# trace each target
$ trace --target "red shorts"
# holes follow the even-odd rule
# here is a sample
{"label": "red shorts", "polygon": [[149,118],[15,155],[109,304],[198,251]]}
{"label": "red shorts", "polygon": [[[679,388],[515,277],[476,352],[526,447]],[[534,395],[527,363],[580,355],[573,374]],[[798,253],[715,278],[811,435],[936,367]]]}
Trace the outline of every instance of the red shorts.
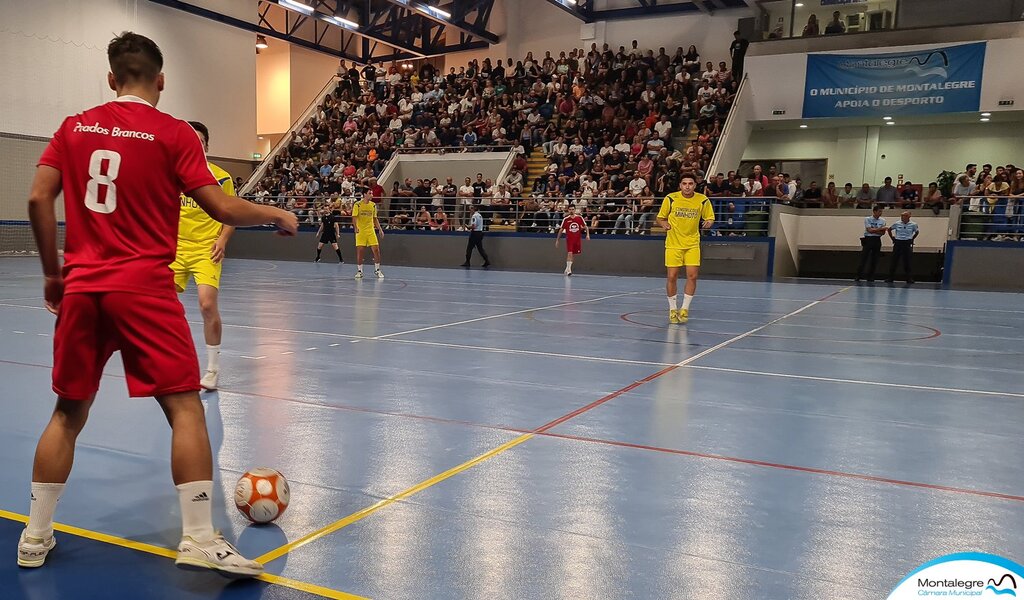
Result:
{"label": "red shorts", "polygon": [[582,239],[579,237],[566,237],[567,247],[568,253],[575,255],[581,254],[582,250]]}
{"label": "red shorts", "polygon": [[87,400],[97,392],[104,367],[114,351],[120,350],[130,397],[162,396],[174,393],[199,390],[199,363],[190,331],[181,302],[174,296],[149,296],[126,292],[67,293],[61,302],[54,339],[53,391],[63,398],[74,400]]}

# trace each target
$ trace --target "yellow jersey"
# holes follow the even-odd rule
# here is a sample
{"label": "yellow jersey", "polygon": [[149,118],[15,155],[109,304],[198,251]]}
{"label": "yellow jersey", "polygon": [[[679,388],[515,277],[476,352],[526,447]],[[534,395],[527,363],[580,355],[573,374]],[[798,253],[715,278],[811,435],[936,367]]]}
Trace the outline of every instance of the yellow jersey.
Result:
{"label": "yellow jersey", "polygon": [[[205,248],[213,244],[221,233],[222,224],[211,217],[190,197],[182,195],[179,220],[178,247],[193,249],[198,246]],[[229,195],[235,195],[233,180],[231,175],[213,163],[208,163],[210,170],[225,193]]]}
{"label": "yellow jersey", "polygon": [[374,232],[374,220],[377,216],[377,204],[372,202],[366,203],[361,201],[354,204],[352,210],[352,217],[355,224],[360,232]]}
{"label": "yellow jersey", "polygon": [[710,200],[705,195],[698,193],[689,198],[684,198],[681,192],[674,192],[666,196],[657,215],[659,219],[666,219],[671,227],[666,234],[665,247],[669,249],[687,249],[698,247],[700,243],[700,226],[702,220],[713,221],[715,217]]}

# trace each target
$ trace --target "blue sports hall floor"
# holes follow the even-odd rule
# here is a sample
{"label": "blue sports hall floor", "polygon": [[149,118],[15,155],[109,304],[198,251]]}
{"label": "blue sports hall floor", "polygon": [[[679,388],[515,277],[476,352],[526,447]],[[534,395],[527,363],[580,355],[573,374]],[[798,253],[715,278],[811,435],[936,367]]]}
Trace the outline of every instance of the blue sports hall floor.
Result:
{"label": "blue sports hall floor", "polygon": [[[54,318],[43,309],[37,259],[0,258],[0,371],[5,390],[0,410],[0,535],[9,555],[0,564],[0,598],[445,598],[883,598],[914,566],[958,550],[991,552],[1019,561],[1024,555],[1024,387],[1024,308],[1019,295],[877,285],[702,281],[687,325],[669,325],[661,279],[587,276],[584,255],[576,276],[453,269],[385,268],[387,279],[354,281],[352,265],[230,260],[226,265],[220,304],[225,322],[220,392],[204,394],[216,463],[216,523],[246,553],[267,564],[261,581],[236,582],[172,567],[181,522],[169,472],[170,432],[155,401],[128,399],[118,356],[111,360],[58,512],[58,546],[40,570],[16,568],[15,546],[28,506],[32,453],[54,402],[49,386]],[[274,525],[249,527],[229,501],[237,476],[256,465],[278,468],[292,483],[292,505]],[[201,348],[201,323],[194,288],[182,297]]]}

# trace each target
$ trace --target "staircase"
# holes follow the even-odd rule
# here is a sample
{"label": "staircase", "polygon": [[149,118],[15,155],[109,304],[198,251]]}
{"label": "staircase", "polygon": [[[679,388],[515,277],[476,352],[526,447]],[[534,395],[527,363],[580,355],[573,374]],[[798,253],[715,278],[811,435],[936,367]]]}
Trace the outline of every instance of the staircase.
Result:
{"label": "staircase", "polygon": [[539,147],[533,149],[527,160],[528,167],[523,192],[523,197],[528,198],[536,179],[543,176],[545,168],[549,162],[542,149]]}

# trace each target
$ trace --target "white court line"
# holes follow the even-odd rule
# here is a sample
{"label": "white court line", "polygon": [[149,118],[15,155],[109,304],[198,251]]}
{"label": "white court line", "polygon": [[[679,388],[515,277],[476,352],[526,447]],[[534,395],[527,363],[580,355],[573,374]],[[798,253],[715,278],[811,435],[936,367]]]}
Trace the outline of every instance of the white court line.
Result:
{"label": "white court line", "polygon": [[387,339],[382,341],[399,343],[472,350],[503,354],[516,354],[569,359],[596,362],[604,362],[664,367],[674,365],[670,363],[601,357],[537,351],[457,344],[414,340]]}
{"label": "white court line", "polygon": [[980,395],[1024,398],[1024,393],[1005,392],[933,386],[928,386],[847,379],[768,372],[720,367],[693,365],[686,365],[687,368],[723,372],[746,374],[763,376],[838,383],[917,390]]}
{"label": "white court line", "polygon": [[267,358],[264,356],[258,356],[254,357],[252,356],[240,355],[240,358],[252,360],[261,360]]}
{"label": "white court line", "polygon": [[587,300],[568,302],[540,307],[526,309],[460,321],[456,322],[425,327],[415,329],[376,336],[368,339],[375,340],[381,340],[403,335],[478,322],[515,315],[569,306],[597,302],[603,300],[630,295],[636,295],[643,292],[633,291],[604,296]]}
{"label": "white court line", "polygon": [[821,299],[814,301],[784,315],[746,332],[724,341],[695,355],[689,357],[675,364],[675,366],[680,367],[687,366],[699,359],[756,333],[768,327],[795,315],[799,314],[840,294],[852,288],[846,287]]}

